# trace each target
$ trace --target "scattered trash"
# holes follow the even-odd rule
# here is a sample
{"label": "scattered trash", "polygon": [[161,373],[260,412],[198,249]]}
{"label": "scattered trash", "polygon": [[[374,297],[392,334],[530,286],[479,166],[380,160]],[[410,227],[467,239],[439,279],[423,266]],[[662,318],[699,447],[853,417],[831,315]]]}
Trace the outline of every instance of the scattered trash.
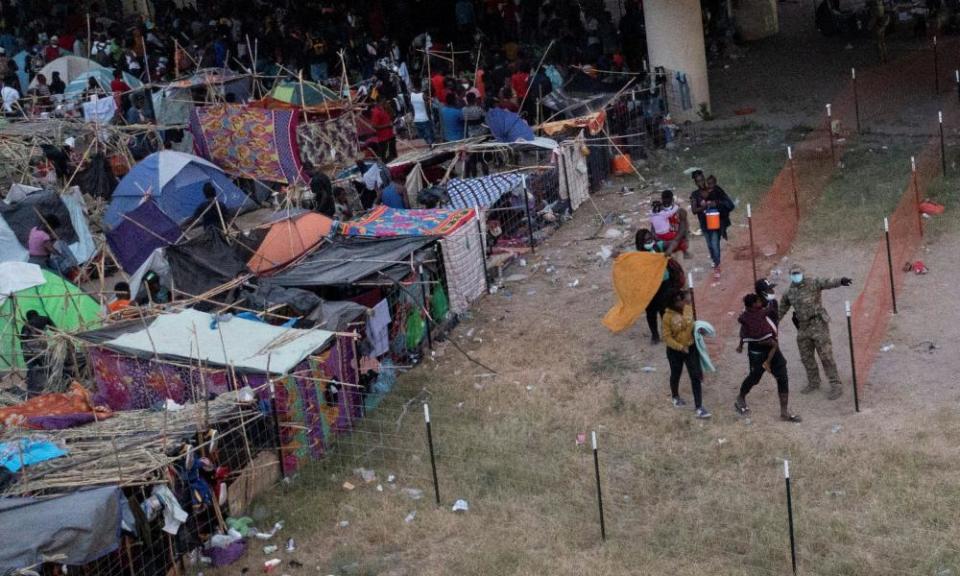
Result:
{"label": "scattered trash", "polygon": [[892,344],[887,344],[883,346],[880,349],[881,352],[888,352],[894,349],[896,345]]}
{"label": "scattered trash", "polygon": [[491,285],[489,289],[489,293],[492,295],[498,294],[497,293],[499,289],[497,285]]}
{"label": "scattered trash", "polygon": [[914,263],[912,268],[913,272],[917,275],[924,275],[928,273],[928,269],[925,265],[923,261],[919,261],[919,260]]}
{"label": "scattered trash", "polygon": [[834,424],[832,428],[832,433],[836,434],[840,432],[842,430],[842,426],[839,424]]}
{"label": "scattered trash", "polygon": [[266,555],[270,555],[277,551],[280,548],[276,545],[270,545],[263,547],[263,553]]}
{"label": "scattered trash", "polygon": [[529,275],[523,274],[512,274],[504,278],[503,277],[503,282],[507,283],[518,282],[526,281],[529,277]]}
{"label": "scattered trash", "polygon": [[272,572],[275,568],[281,564],[281,559],[275,558],[264,562],[263,566],[264,572],[268,573]]}
{"label": "scattered trash", "polygon": [[527,267],[527,260],[523,258],[518,259],[518,263],[520,266],[521,267]]}
{"label": "scattered trash", "polygon": [[931,354],[935,351],[939,349],[939,346],[934,343],[930,341],[923,341],[911,347],[914,351]]}
{"label": "scattered trash", "polygon": [[577,446],[584,445],[586,442],[586,433],[584,432],[578,432],[576,438],[576,444]]}
{"label": "scattered trash", "polygon": [[834,497],[841,497],[845,496],[845,491],[839,490],[832,490],[827,492],[827,495]]}
{"label": "scattered trash", "polygon": [[405,524],[409,524],[413,522],[416,516],[416,511],[411,511],[404,519]]}
{"label": "scattered trash", "polygon": [[613,247],[604,245],[600,249],[596,254],[603,262],[605,262],[610,259],[613,253]]}
{"label": "scattered trash", "polygon": [[656,372],[656,368],[652,366],[644,366],[641,370],[641,372],[646,373],[651,373]]}
{"label": "scattered trash", "polygon": [[289,538],[286,543],[285,549],[287,553],[292,552],[296,551],[296,546],[295,541],[293,538]]}
{"label": "scattered trash", "polygon": [[346,520],[343,520],[339,522],[338,525],[340,528],[344,528],[349,527],[350,523],[350,522]]}
{"label": "scattered trash", "polygon": [[604,238],[609,239],[618,239],[624,236],[624,232],[615,228],[611,228],[606,230],[604,234]]}
{"label": "scattered trash", "polygon": [[383,492],[383,486],[382,484],[378,484],[376,488],[377,491],[379,492]]}
{"label": "scattered trash", "polygon": [[370,483],[376,480],[376,474],[374,470],[367,469],[362,467],[353,470],[353,473],[358,476],[366,483]]}
{"label": "scattered trash", "polygon": [[718,438],[718,445],[722,445],[726,443],[728,439],[724,438]]}
{"label": "scattered trash", "polygon": [[467,501],[462,499],[457,499],[452,507],[452,512],[465,512],[469,511],[469,505]]}
{"label": "scattered trash", "polygon": [[531,385],[527,385],[526,388],[527,391],[531,391],[535,388]]}
{"label": "scattered trash", "polygon": [[342,488],[347,491],[351,491],[355,489],[355,485],[349,482],[350,481],[346,481],[342,484]]}
{"label": "scattered trash", "polygon": [[413,500],[420,500],[423,496],[423,491],[419,489],[413,488],[404,488],[400,490],[403,494]]}
{"label": "scattered trash", "polygon": [[526,294],[529,296],[532,296],[536,294],[536,290],[534,289],[529,289]]}
{"label": "scattered trash", "polygon": [[573,281],[568,283],[567,286],[570,288],[574,288],[578,286],[580,282],[578,278],[575,278]]}
{"label": "scattered trash", "polygon": [[173,400],[168,398],[164,405],[164,410],[172,412],[181,410],[185,407],[183,405],[179,404]]}
{"label": "scattered trash", "polygon": [[277,522],[273,527],[271,531],[267,533],[262,532],[258,532],[254,535],[257,539],[264,540],[268,540],[272,538],[279,531],[283,528],[283,522]]}

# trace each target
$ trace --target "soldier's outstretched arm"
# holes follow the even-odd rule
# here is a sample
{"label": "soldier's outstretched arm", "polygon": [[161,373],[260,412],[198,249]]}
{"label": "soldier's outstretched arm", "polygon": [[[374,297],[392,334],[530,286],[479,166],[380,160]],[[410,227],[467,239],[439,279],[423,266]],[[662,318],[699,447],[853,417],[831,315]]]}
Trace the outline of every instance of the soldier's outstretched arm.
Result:
{"label": "soldier's outstretched arm", "polygon": [[844,277],[839,279],[833,278],[826,279],[818,278],[816,282],[819,289],[823,290],[830,289],[834,289],[843,286],[848,286],[853,282],[848,278]]}

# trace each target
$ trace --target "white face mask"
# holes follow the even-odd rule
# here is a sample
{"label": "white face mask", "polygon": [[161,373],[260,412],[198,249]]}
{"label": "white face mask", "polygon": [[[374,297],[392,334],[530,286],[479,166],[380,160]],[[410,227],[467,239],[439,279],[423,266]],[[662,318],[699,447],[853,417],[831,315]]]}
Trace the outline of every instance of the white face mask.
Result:
{"label": "white face mask", "polygon": [[653,250],[654,246],[655,248],[655,243],[651,242],[652,243],[648,243],[644,244],[644,249],[650,251],[648,250]]}
{"label": "white face mask", "polygon": [[776,299],[775,294],[765,294],[765,298],[769,301],[772,301]]}
{"label": "white face mask", "polygon": [[798,284],[802,282],[804,277],[802,273],[794,273],[790,275],[791,280],[794,284]]}

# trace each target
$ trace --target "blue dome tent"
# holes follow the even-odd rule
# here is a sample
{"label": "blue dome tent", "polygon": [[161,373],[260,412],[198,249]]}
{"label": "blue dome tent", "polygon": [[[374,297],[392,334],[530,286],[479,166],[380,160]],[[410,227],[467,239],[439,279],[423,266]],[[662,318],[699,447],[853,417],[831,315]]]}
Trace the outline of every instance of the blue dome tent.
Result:
{"label": "blue dome tent", "polygon": [[172,151],[161,151],[148,156],[139,163],[119,182],[105,216],[105,222],[112,229],[122,221],[122,215],[134,209],[141,204],[145,196],[149,194],[163,212],[179,225],[192,217],[197,208],[204,202],[203,187],[207,182],[212,182],[218,192],[218,199],[227,209],[234,210],[244,207],[248,200],[247,196],[215,165],[201,158],[188,154]]}

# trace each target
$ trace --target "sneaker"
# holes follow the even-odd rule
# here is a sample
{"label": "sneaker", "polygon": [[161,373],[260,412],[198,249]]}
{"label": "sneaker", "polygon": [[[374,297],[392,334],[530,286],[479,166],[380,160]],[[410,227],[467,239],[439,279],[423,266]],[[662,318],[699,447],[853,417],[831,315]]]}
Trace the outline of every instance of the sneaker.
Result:
{"label": "sneaker", "polygon": [[674,407],[679,408],[684,406],[687,404],[685,400],[683,398],[679,397],[673,397],[672,399],[672,403]]}
{"label": "sneaker", "polygon": [[695,414],[697,419],[708,419],[712,417],[712,415],[705,407],[697,408]]}

